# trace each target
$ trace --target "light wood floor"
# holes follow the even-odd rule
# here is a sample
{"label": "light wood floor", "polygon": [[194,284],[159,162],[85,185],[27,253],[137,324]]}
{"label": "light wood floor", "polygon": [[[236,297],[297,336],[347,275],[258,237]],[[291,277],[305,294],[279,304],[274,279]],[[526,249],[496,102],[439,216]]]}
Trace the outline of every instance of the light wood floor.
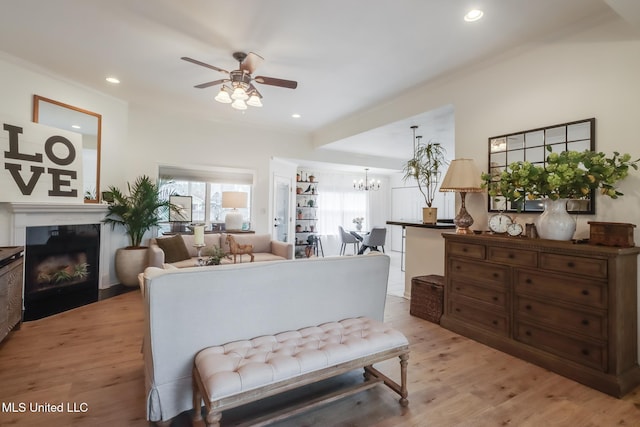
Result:
{"label": "light wood floor", "polygon": [[[386,320],[405,333],[411,342],[411,356],[409,362],[409,408],[401,408],[394,393],[384,387],[377,387],[277,424],[283,426],[556,426],[640,426],[640,390],[636,390],[622,399],[613,398],[535,366],[452,333],[436,325],[409,315],[409,303],[402,298],[389,296]],[[143,367],[140,349],[142,330],[142,312],[139,292],[135,291],[48,318],[23,324],[22,329],[11,334],[0,346],[0,398],[4,411],[0,413],[0,426],[146,426]],[[86,403],[87,412],[31,413],[28,406],[34,403],[69,404],[81,411]],[[397,379],[399,370],[394,360],[381,365],[381,369]],[[28,405],[25,413],[7,413],[7,403]],[[175,420],[172,426],[188,425],[188,415],[184,414]],[[248,416],[249,409],[238,408],[234,417]]]}

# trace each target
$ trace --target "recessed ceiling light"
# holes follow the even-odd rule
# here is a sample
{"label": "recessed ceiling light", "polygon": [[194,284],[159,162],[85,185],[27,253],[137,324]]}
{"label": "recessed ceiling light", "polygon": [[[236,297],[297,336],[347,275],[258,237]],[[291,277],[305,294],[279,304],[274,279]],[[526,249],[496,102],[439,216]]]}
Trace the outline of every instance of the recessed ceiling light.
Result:
{"label": "recessed ceiling light", "polygon": [[474,9],[470,11],[464,16],[464,20],[468,22],[473,22],[478,20],[482,18],[484,13],[480,10],[478,9]]}
{"label": "recessed ceiling light", "polygon": [[80,129],[82,128],[78,125],[75,124],[71,126],[72,128],[76,129]]}
{"label": "recessed ceiling light", "polygon": [[120,80],[115,77],[107,77],[106,80],[107,82],[115,84],[119,84],[120,82]]}
{"label": "recessed ceiling light", "polygon": [[300,114],[296,113],[295,113],[290,116],[293,118],[300,118],[301,116]]}

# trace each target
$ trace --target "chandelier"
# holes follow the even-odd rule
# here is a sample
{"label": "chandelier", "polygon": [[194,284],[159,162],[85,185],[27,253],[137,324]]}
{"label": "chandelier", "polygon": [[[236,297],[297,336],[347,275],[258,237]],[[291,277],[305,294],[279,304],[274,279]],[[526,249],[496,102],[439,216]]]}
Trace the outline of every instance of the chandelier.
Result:
{"label": "chandelier", "polygon": [[240,110],[247,110],[247,106],[262,107],[261,98],[262,97],[251,83],[251,76],[246,71],[236,70],[230,72],[230,83],[231,87],[223,84],[218,94],[214,99],[219,102],[227,104],[231,103],[231,107]]}
{"label": "chandelier", "polygon": [[369,168],[365,168],[365,178],[358,181],[356,180],[353,181],[353,185],[354,189],[364,191],[368,191],[370,190],[375,191],[380,189],[380,180],[376,180],[372,179],[369,181],[368,176],[368,172]]}

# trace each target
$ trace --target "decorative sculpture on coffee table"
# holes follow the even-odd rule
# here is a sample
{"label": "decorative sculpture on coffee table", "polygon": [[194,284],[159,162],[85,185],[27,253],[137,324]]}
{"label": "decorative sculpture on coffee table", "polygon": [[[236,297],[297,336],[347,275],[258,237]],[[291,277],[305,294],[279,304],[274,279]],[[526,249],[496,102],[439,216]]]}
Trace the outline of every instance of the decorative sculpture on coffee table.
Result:
{"label": "decorative sculpture on coffee table", "polygon": [[232,235],[227,235],[226,240],[229,247],[230,253],[233,257],[234,265],[236,262],[236,256],[239,255],[248,254],[250,257],[250,262],[254,262],[253,248],[253,244],[238,244],[235,239]]}

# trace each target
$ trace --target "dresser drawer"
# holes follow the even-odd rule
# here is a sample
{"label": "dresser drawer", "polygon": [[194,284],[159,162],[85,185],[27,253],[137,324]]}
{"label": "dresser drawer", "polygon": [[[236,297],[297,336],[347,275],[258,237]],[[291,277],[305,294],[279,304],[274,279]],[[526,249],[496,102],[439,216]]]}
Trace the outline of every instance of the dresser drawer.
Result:
{"label": "dresser drawer", "polygon": [[540,253],[540,268],[544,269],[590,277],[606,279],[608,275],[607,260],[605,259],[582,257],[549,253]]}
{"label": "dresser drawer", "polygon": [[514,338],[519,341],[537,348],[545,350],[558,356],[563,357],[581,364],[587,366],[603,371],[607,370],[606,350],[604,344],[584,341],[577,339],[523,322],[516,322],[515,327]]}
{"label": "dresser drawer", "polygon": [[469,243],[454,243],[452,242],[447,244],[446,248],[449,256],[460,256],[478,259],[485,259],[486,249],[484,245],[475,244]]}
{"label": "dresser drawer", "polygon": [[603,339],[607,337],[607,323],[605,314],[593,313],[562,307],[527,297],[516,296],[514,304],[516,309],[515,314],[516,320],[525,320],[528,318],[537,322],[546,324],[554,328],[560,329],[569,333],[579,333],[593,337]]}
{"label": "dresser drawer", "polygon": [[460,319],[472,325],[484,328],[492,332],[506,337],[508,334],[508,326],[506,314],[503,310],[497,310],[495,306],[487,305],[481,303],[461,296],[453,296],[449,301],[449,312],[452,317]]}
{"label": "dresser drawer", "polygon": [[467,259],[455,258],[449,258],[448,263],[449,264],[447,274],[450,274],[453,280],[457,280],[463,278],[478,283],[495,285],[496,286],[506,286],[509,274],[509,268],[505,266],[484,262],[472,261]]}
{"label": "dresser drawer", "polygon": [[600,282],[577,279],[573,277],[540,273],[530,270],[517,270],[516,275],[515,292],[518,296],[523,294],[536,295],[543,299],[547,299],[552,300],[557,299],[566,301],[577,304],[600,308],[605,308],[607,304],[607,296],[605,283]]}
{"label": "dresser drawer", "polygon": [[488,247],[488,260],[517,266],[537,267],[538,252],[534,251],[524,250],[519,249],[496,247]]}
{"label": "dresser drawer", "polygon": [[497,288],[477,285],[462,281],[452,280],[450,288],[451,292],[464,296],[482,301],[499,306],[506,311],[506,288]]}

